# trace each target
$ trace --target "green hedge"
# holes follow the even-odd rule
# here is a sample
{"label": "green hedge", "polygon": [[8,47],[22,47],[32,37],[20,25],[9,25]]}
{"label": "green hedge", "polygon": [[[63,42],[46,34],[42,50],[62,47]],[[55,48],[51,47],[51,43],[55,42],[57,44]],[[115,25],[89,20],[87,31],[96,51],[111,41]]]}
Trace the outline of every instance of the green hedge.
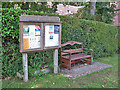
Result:
{"label": "green hedge", "polygon": [[105,57],[105,56],[109,56],[115,53],[118,47],[118,42],[116,38],[115,40],[115,36],[116,34],[118,29],[117,28],[117,27],[107,24],[100,22],[86,20],[75,18],[73,18],[68,20],[66,21],[67,20],[63,20],[67,22],[63,22],[62,31],[63,29],[62,34],[62,43],[70,40],[76,41],[83,42],[85,48],[90,48],[94,50],[94,58]]}
{"label": "green hedge", "polygon": [[[117,32],[117,27],[107,24],[94,21],[90,21],[77,18],[73,18],[66,16],[61,16],[53,14],[47,14],[41,13],[37,11],[33,11],[17,9],[2,9],[2,34],[3,43],[2,41],[3,46],[2,50],[3,54],[2,59],[3,57],[3,63],[2,67],[3,73],[2,71],[3,76],[12,76],[16,75],[16,72],[21,72],[19,73],[23,74],[22,69],[23,69],[22,62],[22,56],[20,52],[19,51],[19,16],[22,15],[35,15],[54,16],[59,16],[61,20],[62,24],[62,43],[72,40],[85,43],[84,44],[85,49],[86,48],[90,48],[94,50],[94,60],[96,60],[96,58],[108,56],[113,55],[116,51],[118,46],[117,41],[118,43],[117,38],[115,40],[115,36]],[[29,73],[30,76],[33,76],[33,71],[32,71],[34,68],[34,71],[42,68],[45,66],[48,66],[52,68],[53,68],[53,51],[43,51],[45,52],[29,53],[28,55]],[[69,45],[67,48],[71,48]],[[74,48],[78,48],[77,46]]]}

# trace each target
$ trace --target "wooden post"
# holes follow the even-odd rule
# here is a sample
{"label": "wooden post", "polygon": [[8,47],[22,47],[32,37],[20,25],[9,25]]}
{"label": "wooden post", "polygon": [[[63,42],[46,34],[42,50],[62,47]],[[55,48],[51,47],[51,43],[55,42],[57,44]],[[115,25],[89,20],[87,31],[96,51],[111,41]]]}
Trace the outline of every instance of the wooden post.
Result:
{"label": "wooden post", "polygon": [[28,68],[27,57],[27,53],[23,53],[22,56],[23,54],[23,66],[24,78],[23,78],[26,83],[28,80]]}
{"label": "wooden post", "polygon": [[54,54],[54,73],[58,73],[58,49],[55,49]]}

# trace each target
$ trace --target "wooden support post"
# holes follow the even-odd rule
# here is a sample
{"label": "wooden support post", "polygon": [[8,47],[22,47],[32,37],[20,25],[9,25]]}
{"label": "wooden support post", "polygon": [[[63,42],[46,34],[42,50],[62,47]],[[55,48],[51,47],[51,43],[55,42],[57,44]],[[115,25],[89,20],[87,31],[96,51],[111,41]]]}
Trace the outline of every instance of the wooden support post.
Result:
{"label": "wooden support post", "polygon": [[54,54],[54,73],[58,73],[58,49],[55,49]]}
{"label": "wooden support post", "polygon": [[22,56],[23,54],[23,66],[24,78],[23,78],[26,83],[28,80],[28,66],[27,57],[27,53],[23,53]]}

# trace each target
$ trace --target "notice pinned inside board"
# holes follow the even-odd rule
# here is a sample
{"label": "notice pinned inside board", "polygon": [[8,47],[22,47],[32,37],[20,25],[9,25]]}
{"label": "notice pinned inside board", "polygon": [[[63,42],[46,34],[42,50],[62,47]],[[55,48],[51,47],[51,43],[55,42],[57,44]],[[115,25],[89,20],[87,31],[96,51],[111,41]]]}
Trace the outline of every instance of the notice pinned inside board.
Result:
{"label": "notice pinned inside board", "polygon": [[41,26],[39,25],[23,25],[23,49],[29,49],[36,48],[40,48],[40,36]]}
{"label": "notice pinned inside board", "polygon": [[23,38],[23,49],[29,49],[29,39],[27,38]]}
{"label": "notice pinned inside board", "polygon": [[60,25],[54,25],[54,34],[59,34],[60,27],[58,26]]}
{"label": "notice pinned inside board", "polygon": [[46,25],[45,28],[45,47],[56,46],[60,45],[59,44],[59,34],[60,26],[58,25]]}

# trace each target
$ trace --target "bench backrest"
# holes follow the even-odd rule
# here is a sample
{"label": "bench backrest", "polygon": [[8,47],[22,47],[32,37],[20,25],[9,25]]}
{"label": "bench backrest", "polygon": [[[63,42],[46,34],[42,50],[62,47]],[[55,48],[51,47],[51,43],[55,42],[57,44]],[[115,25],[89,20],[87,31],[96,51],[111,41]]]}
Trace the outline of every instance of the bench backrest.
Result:
{"label": "bench backrest", "polygon": [[[71,41],[69,41],[63,44],[61,44],[61,50],[62,52],[62,47],[66,46],[67,45],[71,45],[72,46],[76,44],[81,45],[81,48],[79,49],[73,49],[72,48],[72,52],[74,50],[75,53],[79,52],[83,52],[83,43],[81,42]],[[67,53],[61,53],[63,55]],[[65,50],[67,51],[71,51],[71,50]]]}
{"label": "bench backrest", "polygon": [[70,41],[67,42],[63,44],[61,44],[61,47],[68,45],[72,45],[72,47],[75,43],[76,44],[82,45],[82,42]]}

